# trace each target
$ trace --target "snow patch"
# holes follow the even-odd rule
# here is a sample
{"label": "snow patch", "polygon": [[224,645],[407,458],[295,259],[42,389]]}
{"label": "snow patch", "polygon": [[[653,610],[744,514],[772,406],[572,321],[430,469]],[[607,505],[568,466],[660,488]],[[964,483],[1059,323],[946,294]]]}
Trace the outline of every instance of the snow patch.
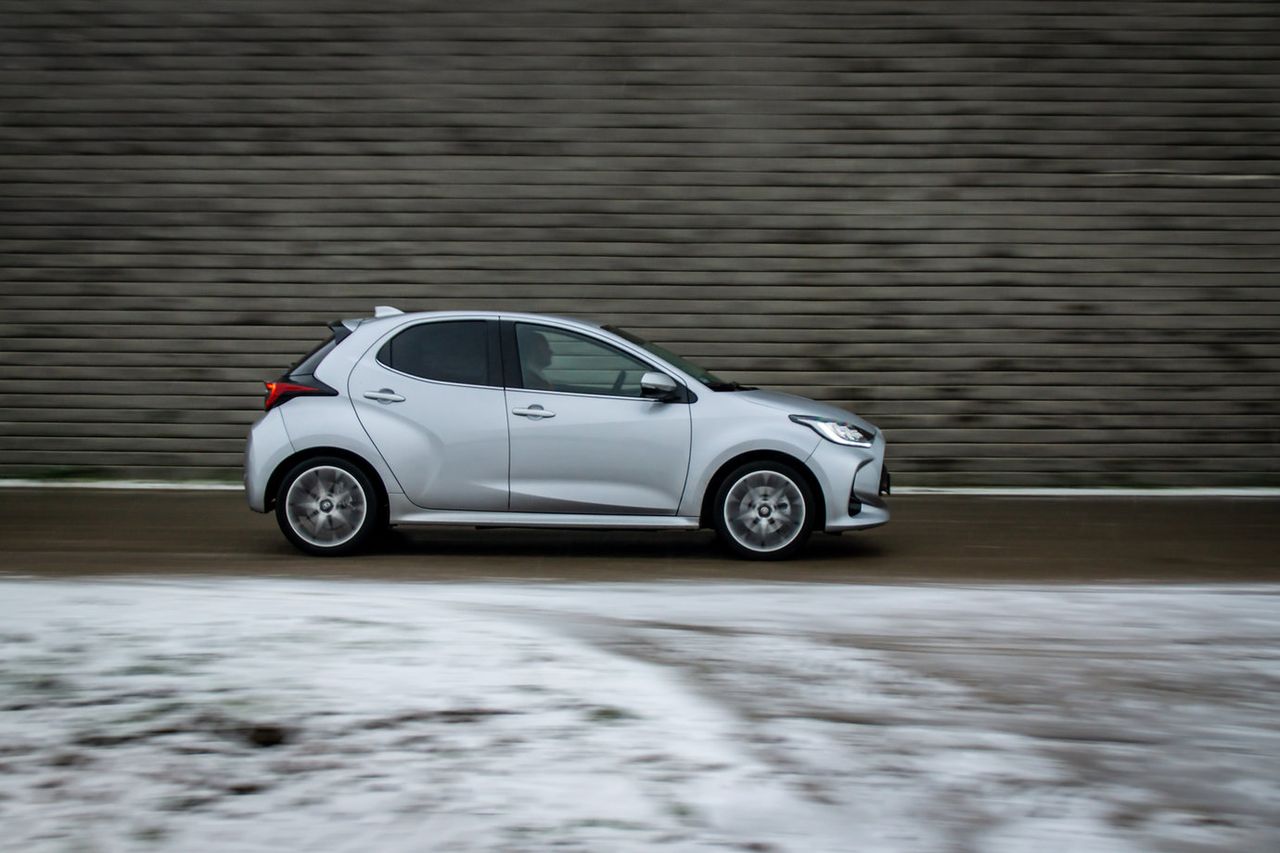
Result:
{"label": "snow patch", "polygon": [[765,849],[799,851],[1269,849],[1280,847],[1280,737],[1273,723],[1280,677],[1280,590],[1270,587],[894,587],[782,584],[456,585],[238,580],[0,583],[0,848],[19,850],[533,850]]}

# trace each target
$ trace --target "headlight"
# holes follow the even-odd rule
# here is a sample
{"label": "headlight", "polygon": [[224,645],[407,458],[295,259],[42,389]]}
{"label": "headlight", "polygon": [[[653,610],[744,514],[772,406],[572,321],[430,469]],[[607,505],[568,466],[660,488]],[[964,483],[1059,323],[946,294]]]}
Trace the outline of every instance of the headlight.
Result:
{"label": "headlight", "polygon": [[793,422],[804,425],[812,429],[824,438],[836,444],[868,448],[872,446],[872,436],[850,424],[823,417],[793,414],[789,416]]}

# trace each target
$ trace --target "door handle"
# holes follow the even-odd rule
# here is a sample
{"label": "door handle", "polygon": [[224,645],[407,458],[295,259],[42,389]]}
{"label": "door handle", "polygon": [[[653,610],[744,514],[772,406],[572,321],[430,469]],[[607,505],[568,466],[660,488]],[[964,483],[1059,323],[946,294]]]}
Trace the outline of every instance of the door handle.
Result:
{"label": "door handle", "polygon": [[512,410],[513,414],[535,420],[555,417],[555,413],[544,409],[541,405],[534,404],[527,407],[516,408]]}
{"label": "door handle", "polygon": [[377,391],[367,391],[362,395],[366,398],[384,404],[403,402],[406,398],[402,395],[397,394],[392,389],[384,388]]}

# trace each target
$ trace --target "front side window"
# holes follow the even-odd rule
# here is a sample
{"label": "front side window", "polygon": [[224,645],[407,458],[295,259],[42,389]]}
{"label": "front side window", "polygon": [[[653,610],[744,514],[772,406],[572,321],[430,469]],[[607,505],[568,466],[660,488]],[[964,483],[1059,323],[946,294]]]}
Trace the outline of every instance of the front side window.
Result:
{"label": "front side window", "polygon": [[491,365],[495,360],[487,321],[467,320],[423,323],[403,330],[384,345],[376,356],[379,362],[398,371],[417,377],[434,381],[478,385],[495,385],[491,378]]}
{"label": "front side window", "polygon": [[649,365],[608,345],[585,336],[555,328],[518,323],[515,328],[523,388],[587,394],[634,397],[642,397],[641,377],[652,369]]}

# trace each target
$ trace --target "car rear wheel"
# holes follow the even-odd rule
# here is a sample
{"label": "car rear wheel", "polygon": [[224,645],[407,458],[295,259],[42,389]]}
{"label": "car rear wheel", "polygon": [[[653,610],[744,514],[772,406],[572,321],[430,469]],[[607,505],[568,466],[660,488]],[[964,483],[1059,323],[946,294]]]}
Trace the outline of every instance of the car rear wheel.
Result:
{"label": "car rear wheel", "polygon": [[367,474],[357,465],[339,457],[316,457],[299,462],[282,479],[276,502],[277,522],[288,540],[305,553],[320,556],[339,556],[351,554],[361,549],[381,524],[381,510],[375,489]]}
{"label": "car rear wheel", "polygon": [[788,559],[803,548],[813,528],[818,504],[806,479],[791,466],[780,462],[765,461],[746,464],[730,473],[719,486],[714,503],[713,526],[722,543],[735,555],[746,559],[767,560]]}

